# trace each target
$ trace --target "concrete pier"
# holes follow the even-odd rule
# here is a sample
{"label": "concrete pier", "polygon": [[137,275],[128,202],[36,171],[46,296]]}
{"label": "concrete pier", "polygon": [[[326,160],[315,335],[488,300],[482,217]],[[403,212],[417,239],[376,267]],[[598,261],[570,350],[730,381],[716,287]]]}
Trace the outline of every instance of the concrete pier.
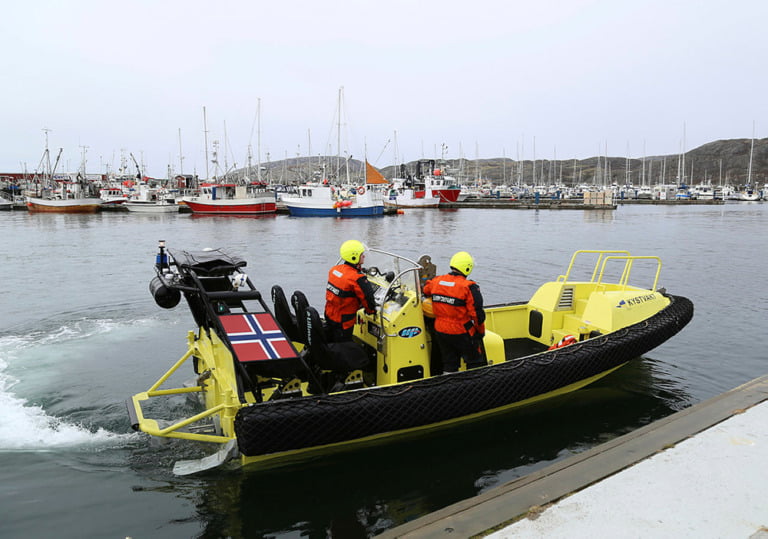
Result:
{"label": "concrete pier", "polygon": [[405,537],[412,538],[489,536],[498,539],[517,537],[721,537],[768,538],[768,483],[765,470],[768,452],[768,376],[764,376],[725,393],[538,471],[385,532],[379,537]]}

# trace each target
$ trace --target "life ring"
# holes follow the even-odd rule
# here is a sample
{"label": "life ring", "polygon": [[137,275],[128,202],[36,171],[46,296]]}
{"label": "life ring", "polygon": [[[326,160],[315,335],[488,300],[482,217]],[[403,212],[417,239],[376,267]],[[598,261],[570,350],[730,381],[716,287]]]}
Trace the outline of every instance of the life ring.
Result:
{"label": "life ring", "polygon": [[553,350],[567,346],[573,344],[577,342],[576,338],[572,335],[565,335],[559,342],[551,346],[550,346],[548,350]]}
{"label": "life ring", "polygon": [[357,191],[359,195],[363,195],[365,192],[365,187],[361,186],[359,187],[358,187]]}

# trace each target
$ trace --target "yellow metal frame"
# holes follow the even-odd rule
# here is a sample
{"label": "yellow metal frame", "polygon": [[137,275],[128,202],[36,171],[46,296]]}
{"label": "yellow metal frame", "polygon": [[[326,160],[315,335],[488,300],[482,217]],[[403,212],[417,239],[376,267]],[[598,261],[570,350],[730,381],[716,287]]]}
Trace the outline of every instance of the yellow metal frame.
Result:
{"label": "yellow metal frame", "polygon": [[200,413],[176,422],[164,428],[160,428],[157,420],[145,417],[141,403],[155,397],[169,396],[193,393],[202,393],[206,391],[203,385],[192,387],[165,389],[157,389],[164,383],[190,358],[194,356],[195,348],[191,346],[188,351],[150,387],[147,391],[136,394],[130,399],[137,419],[140,430],[154,436],[217,443],[228,443],[234,436],[202,434],[178,431],[182,428],[206,418],[217,414],[229,408],[239,408],[240,406],[228,405],[222,402],[211,407]]}
{"label": "yellow metal frame", "polygon": [[628,251],[618,250],[576,250],[572,256],[568,267],[565,274],[558,277],[556,282],[568,283],[576,260],[579,255],[588,254],[596,254],[598,255],[592,275],[588,282],[598,285],[603,285],[603,278],[607,264],[611,261],[624,261],[625,265],[620,279],[617,286],[625,290],[629,285],[629,281],[632,268],[635,261],[640,260],[656,260],[657,266],[653,283],[649,290],[654,291],[657,289],[658,281],[662,266],[661,259],[657,256],[632,256]]}

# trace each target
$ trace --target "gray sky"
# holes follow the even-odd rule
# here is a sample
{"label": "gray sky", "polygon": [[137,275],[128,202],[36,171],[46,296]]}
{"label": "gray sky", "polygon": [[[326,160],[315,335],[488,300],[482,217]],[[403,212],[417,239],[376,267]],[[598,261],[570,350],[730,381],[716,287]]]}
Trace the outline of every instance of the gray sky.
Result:
{"label": "gray sky", "polygon": [[[612,156],[674,154],[714,140],[751,137],[754,123],[758,138],[768,130],[768,2],[764,0],[527,0],[380,0],[337,0],[187,1],[32,0],[4,3],[0,25],[2,118],[0,136],[0,173],[36,169],[43,151],[47,127],[51,152],[65,149],[59,171],[76,171],[86,146],[87,172],[103,172],[131,151],[153,177],[165,177],[168,165],[187,173],[205,174],[203,111],[206,107],[209,146],[219,140],[222,166],[226,147],[228,165],[245,166],[249,144],[255,160],[276,160],[295,155],[336,154],[340,130],[342,151],[382,167],[397,161],[439,156],[472,158],[579,159],[607,153]],[[339,130],[338,101],[341,86],[344,97]]]}

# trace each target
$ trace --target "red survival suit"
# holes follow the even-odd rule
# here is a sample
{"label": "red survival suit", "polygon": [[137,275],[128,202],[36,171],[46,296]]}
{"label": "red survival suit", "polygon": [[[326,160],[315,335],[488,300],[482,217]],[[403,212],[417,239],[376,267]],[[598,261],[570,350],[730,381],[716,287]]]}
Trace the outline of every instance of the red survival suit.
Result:
{"label": "red survival suit", "polygon": [[373,290],[365,275],[356,266],[346,262],[335,266],[329,270],[326,292],[325,318],[334,341],[351,340],[357,311],[362,307],[371,315],[374,311],[375,303]]}
{"label": "red survival suit", "polygon": [[435,318],[435,331],[443,362],[443,371],[452,372],[458,370],[462,356],[470,369],[487,364],[480,350],[479,341],[485,333],[485,315],[482,296],[476,282],[469,280],[461,273],[455,270],[450,273],[432,278],[424,285],[423,293],[432,298],[432,307]]}

